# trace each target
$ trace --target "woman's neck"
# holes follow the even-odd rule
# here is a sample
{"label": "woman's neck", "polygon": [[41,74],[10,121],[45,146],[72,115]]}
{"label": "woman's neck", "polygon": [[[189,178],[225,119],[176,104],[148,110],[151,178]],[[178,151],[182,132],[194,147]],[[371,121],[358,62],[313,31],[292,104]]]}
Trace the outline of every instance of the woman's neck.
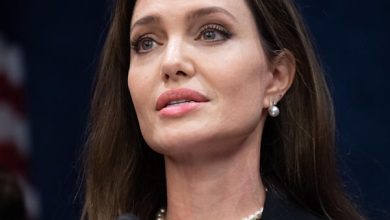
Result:
{"label": "woman's neck", "polygon": [[259,171],[260,151],[259,143],[257,146],[240,146],[239,150],[231,155],[226,155],[222,157],[200,161],[195,158],[181,158],[179,161],[166,156],[165,161],[167,180],[167,220],[180,220],[184,219],[191,220],[217,219],[232,220],[241,219],[256,212],[264,205],[265,197],[265,190],[261,180]]}

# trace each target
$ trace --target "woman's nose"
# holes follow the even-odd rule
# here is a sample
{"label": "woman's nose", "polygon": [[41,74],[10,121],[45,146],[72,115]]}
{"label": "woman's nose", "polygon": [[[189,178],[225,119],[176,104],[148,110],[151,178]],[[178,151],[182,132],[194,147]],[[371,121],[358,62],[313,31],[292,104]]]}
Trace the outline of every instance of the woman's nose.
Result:
{"label": "woman's nose", "polygon": [[169,80],[177,81],[183,78],[189,78],[193,76],[195,72],[193,61],[193,57],[191,57],[190,48],[183,40],[178,39],[168,42],[164,52],[161,64],[161,76],[164,81],[171,81]]}

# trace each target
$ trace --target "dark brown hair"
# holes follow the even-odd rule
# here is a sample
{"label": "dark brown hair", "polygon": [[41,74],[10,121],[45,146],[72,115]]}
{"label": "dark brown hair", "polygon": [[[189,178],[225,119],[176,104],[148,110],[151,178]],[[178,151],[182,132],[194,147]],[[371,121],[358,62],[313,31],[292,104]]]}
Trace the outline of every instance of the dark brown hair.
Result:
{"label": "dark brown hair", "polygon": [[[267,119],[263,133],[261,169],[262,179],[268,187],[280,190],[307,210],[325,218],[332,219],[349,220],[362,219],[344,192],[337,173],[335,154],[335,129],[332,102],[323,74],[304,24],[292,0],[246,0],[252,12],[262,38],[262,42],[270,59],[283,50],[288,50],[295,56],[297,67],[295,79],[291,87],[279,104],[282,114],[277,118]],[[111,220],[123,212],[131,212],[139,216],[141,220],[153,218],[157,210],[166,203],[165,175],[163,157],[150,149],[142,137],[127,85],[127,75],[130,63],[130,52],[129,33],[131,18],[135,1],[117,0],[106,42],[102,54],[100,70],[96,83],[91,109],[89,135],[87,143],[85,175],[86,181],[86,199],[84,207],[83,217],[92,220]]]}

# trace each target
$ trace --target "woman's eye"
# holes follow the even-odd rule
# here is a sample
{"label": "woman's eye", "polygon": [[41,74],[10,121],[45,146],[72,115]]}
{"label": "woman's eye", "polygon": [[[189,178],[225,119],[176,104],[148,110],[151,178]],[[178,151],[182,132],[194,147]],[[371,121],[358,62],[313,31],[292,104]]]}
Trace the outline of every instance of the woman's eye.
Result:
{"label": "woman's eye", "polygon": [[140,39],[139,39],[134,42],[132,42],[132,48],[138,53],[144,53],[148,52],[154,48],[157,44],[156,41],[149,37],[144,37]]}
{"label": "woman's eye", "polygon": [[216,40],[218,38],[222,38],[222,37],[218,35],[220,34],[213,30],[209,30],[202,33],[202,39],[205,40]]}
{"label": "woman's eye", "polygon": [[199,37],[198,36],[197,40],[212,41],[210,42],[218,41],[222,41],[230,38],[231,36],[231,34],[227,29],[220,25],[215,24],[212,24],[204,26],[201,29]]}

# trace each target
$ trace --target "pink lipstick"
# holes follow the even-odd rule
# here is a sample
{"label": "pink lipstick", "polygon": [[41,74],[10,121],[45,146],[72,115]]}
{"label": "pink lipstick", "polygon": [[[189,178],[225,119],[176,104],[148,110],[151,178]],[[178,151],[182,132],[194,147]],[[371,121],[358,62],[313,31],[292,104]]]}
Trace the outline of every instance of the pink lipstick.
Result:
{"label": "pink lipstick", "polygon": [[210,101],[204,95],[194,90],[183,88],[175,89],[169,90],[161,94],[158,98],[156,104],[156,109],[161,116],[168,117],[179,117],[184,115],[187,113],[199,108],[203,103]]}

